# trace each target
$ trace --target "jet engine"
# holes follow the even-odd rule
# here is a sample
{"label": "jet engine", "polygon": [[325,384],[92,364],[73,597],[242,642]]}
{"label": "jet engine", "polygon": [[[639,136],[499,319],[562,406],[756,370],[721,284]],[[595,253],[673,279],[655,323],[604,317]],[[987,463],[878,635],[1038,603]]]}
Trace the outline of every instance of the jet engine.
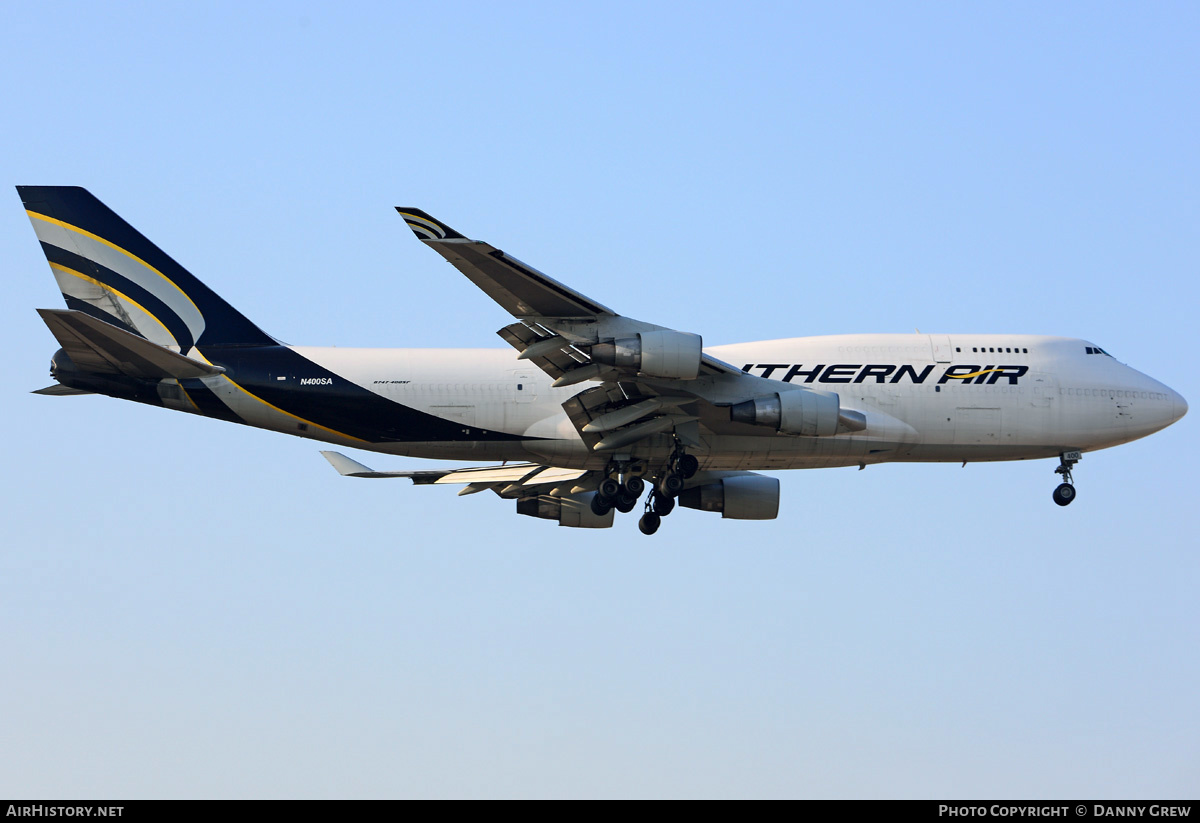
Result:
{"label": "jet engine", "polygon": [[611,509],[602,517],[595,514],[590,505],[594,492],[587,492],[573,495],[558,497],[544,495],[522,498],[517,501],[517,513],[542,519],[557,520],[560,526],[580,528],[608,528],[613,525],[614,515]]}
{"label": "jet engine", "polygon": [[839,396],[835,393],[805,388],[798,388],[748,400],[734,405],[731,409],[731,420],[735,422],[769,426],[784,434],[812,436],[829,436],[837,434],[841,410]]}
{"label": "jet engine", "polygon": [[702,336],[689,333],[667,330],[638,333],[636,337],[622,338],[600,342],[591,347],[591,355],[594,361],[618,368],[634,370],[641,374],[662,378],[691,380],[698,376],[702,353]]}
{"label": "jet engine", "polygon": [[680,505],[699,510],[721,512],[724,519],[764,520],[775,519],[778,515],[780,495],[780,486],[777,478],[748,473],[721,477],[716,482],[685,489],[677,498]]}

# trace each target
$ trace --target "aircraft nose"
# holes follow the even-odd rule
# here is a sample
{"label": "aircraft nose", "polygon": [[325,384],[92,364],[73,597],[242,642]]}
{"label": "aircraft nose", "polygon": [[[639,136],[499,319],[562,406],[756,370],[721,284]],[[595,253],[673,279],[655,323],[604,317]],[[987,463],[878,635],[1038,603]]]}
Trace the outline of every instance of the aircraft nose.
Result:
{"label": "aircraft nose", "polygon": [[1172,423],[1176,422],[1184,416],[1188,410],[1188,405],[1185,399],[1177,392],[1170,390],[1170,394],[1172,399]]}
{"label": "aircraft nose", "polygon": [[1188,412],[1188,403],[1178,392],[1166,385],[1145,375],[1139,373],[1135,383],[1136,389],[1133,394],[1135,399],[1140,395],[1143,401],[1149,399],[1148,403],[1142,403],[1143,413],[1136,415],[1140,425],[1148,426],[1148,433],[1160,430],[1180,420]]}

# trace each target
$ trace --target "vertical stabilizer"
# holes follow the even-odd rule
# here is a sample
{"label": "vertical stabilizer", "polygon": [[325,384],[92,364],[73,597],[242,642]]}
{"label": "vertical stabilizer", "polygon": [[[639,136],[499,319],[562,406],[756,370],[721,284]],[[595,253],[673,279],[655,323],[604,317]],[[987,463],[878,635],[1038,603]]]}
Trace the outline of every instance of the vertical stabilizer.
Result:
{"label": "vertical stabilizer", "polygon": [[68,307],[87,314],[185,355],[195,346],[260,346],[278,343],[82,187],[20,186],[16,187]]}

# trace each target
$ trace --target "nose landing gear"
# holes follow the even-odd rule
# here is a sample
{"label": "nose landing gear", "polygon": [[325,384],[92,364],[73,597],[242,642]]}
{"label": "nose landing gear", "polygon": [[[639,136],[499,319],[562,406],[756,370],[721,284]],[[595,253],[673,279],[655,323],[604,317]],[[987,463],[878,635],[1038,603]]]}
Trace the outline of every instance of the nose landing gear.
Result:
{"label": "nose landing gear", "polygon": [[1081,460],[1081,451],[1071,451],[1060,454],[1060,465],[1055,469],[1055,473],[1061,475],[1064,481],[1053,491],[1053,501],[1060,506],[1067,506],[1076,498],[1076,491],[1073,485],[1072,472],[1073,466]]}

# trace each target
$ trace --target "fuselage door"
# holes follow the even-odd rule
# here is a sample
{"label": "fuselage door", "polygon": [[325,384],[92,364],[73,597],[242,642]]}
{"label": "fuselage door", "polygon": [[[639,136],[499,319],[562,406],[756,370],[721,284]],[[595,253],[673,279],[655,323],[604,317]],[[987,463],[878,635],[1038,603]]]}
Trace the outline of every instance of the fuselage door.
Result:
{"label": "fuselage door", "polygon": [[537,387],[534,373],[530,370],[517,370],[510,373],[512,398],[519,403],[533,403],[537,398]]}
{"label": "fuselage door", "polygon": [[1002,441],[1002,413],[1000,408],[958,407],[956,411],[954,440],[955,444],[974,445],[999,445]]}
{"label": "fuselage door", "polygon": [[1057,377],[1047,373],[1034,372],[1026,379],[1022,379],[1030,393],[1029,399],[1030,405],[1036,409],[1048,409],[1054,406],[1054,398],[1059,394],[1058,381]]}
{"label": "fuselage door", "polygon": [[947,335],[938,335],[929,335],[933,359],[938,363],[949,363],[953,361],[953,350],[950,339]]}

